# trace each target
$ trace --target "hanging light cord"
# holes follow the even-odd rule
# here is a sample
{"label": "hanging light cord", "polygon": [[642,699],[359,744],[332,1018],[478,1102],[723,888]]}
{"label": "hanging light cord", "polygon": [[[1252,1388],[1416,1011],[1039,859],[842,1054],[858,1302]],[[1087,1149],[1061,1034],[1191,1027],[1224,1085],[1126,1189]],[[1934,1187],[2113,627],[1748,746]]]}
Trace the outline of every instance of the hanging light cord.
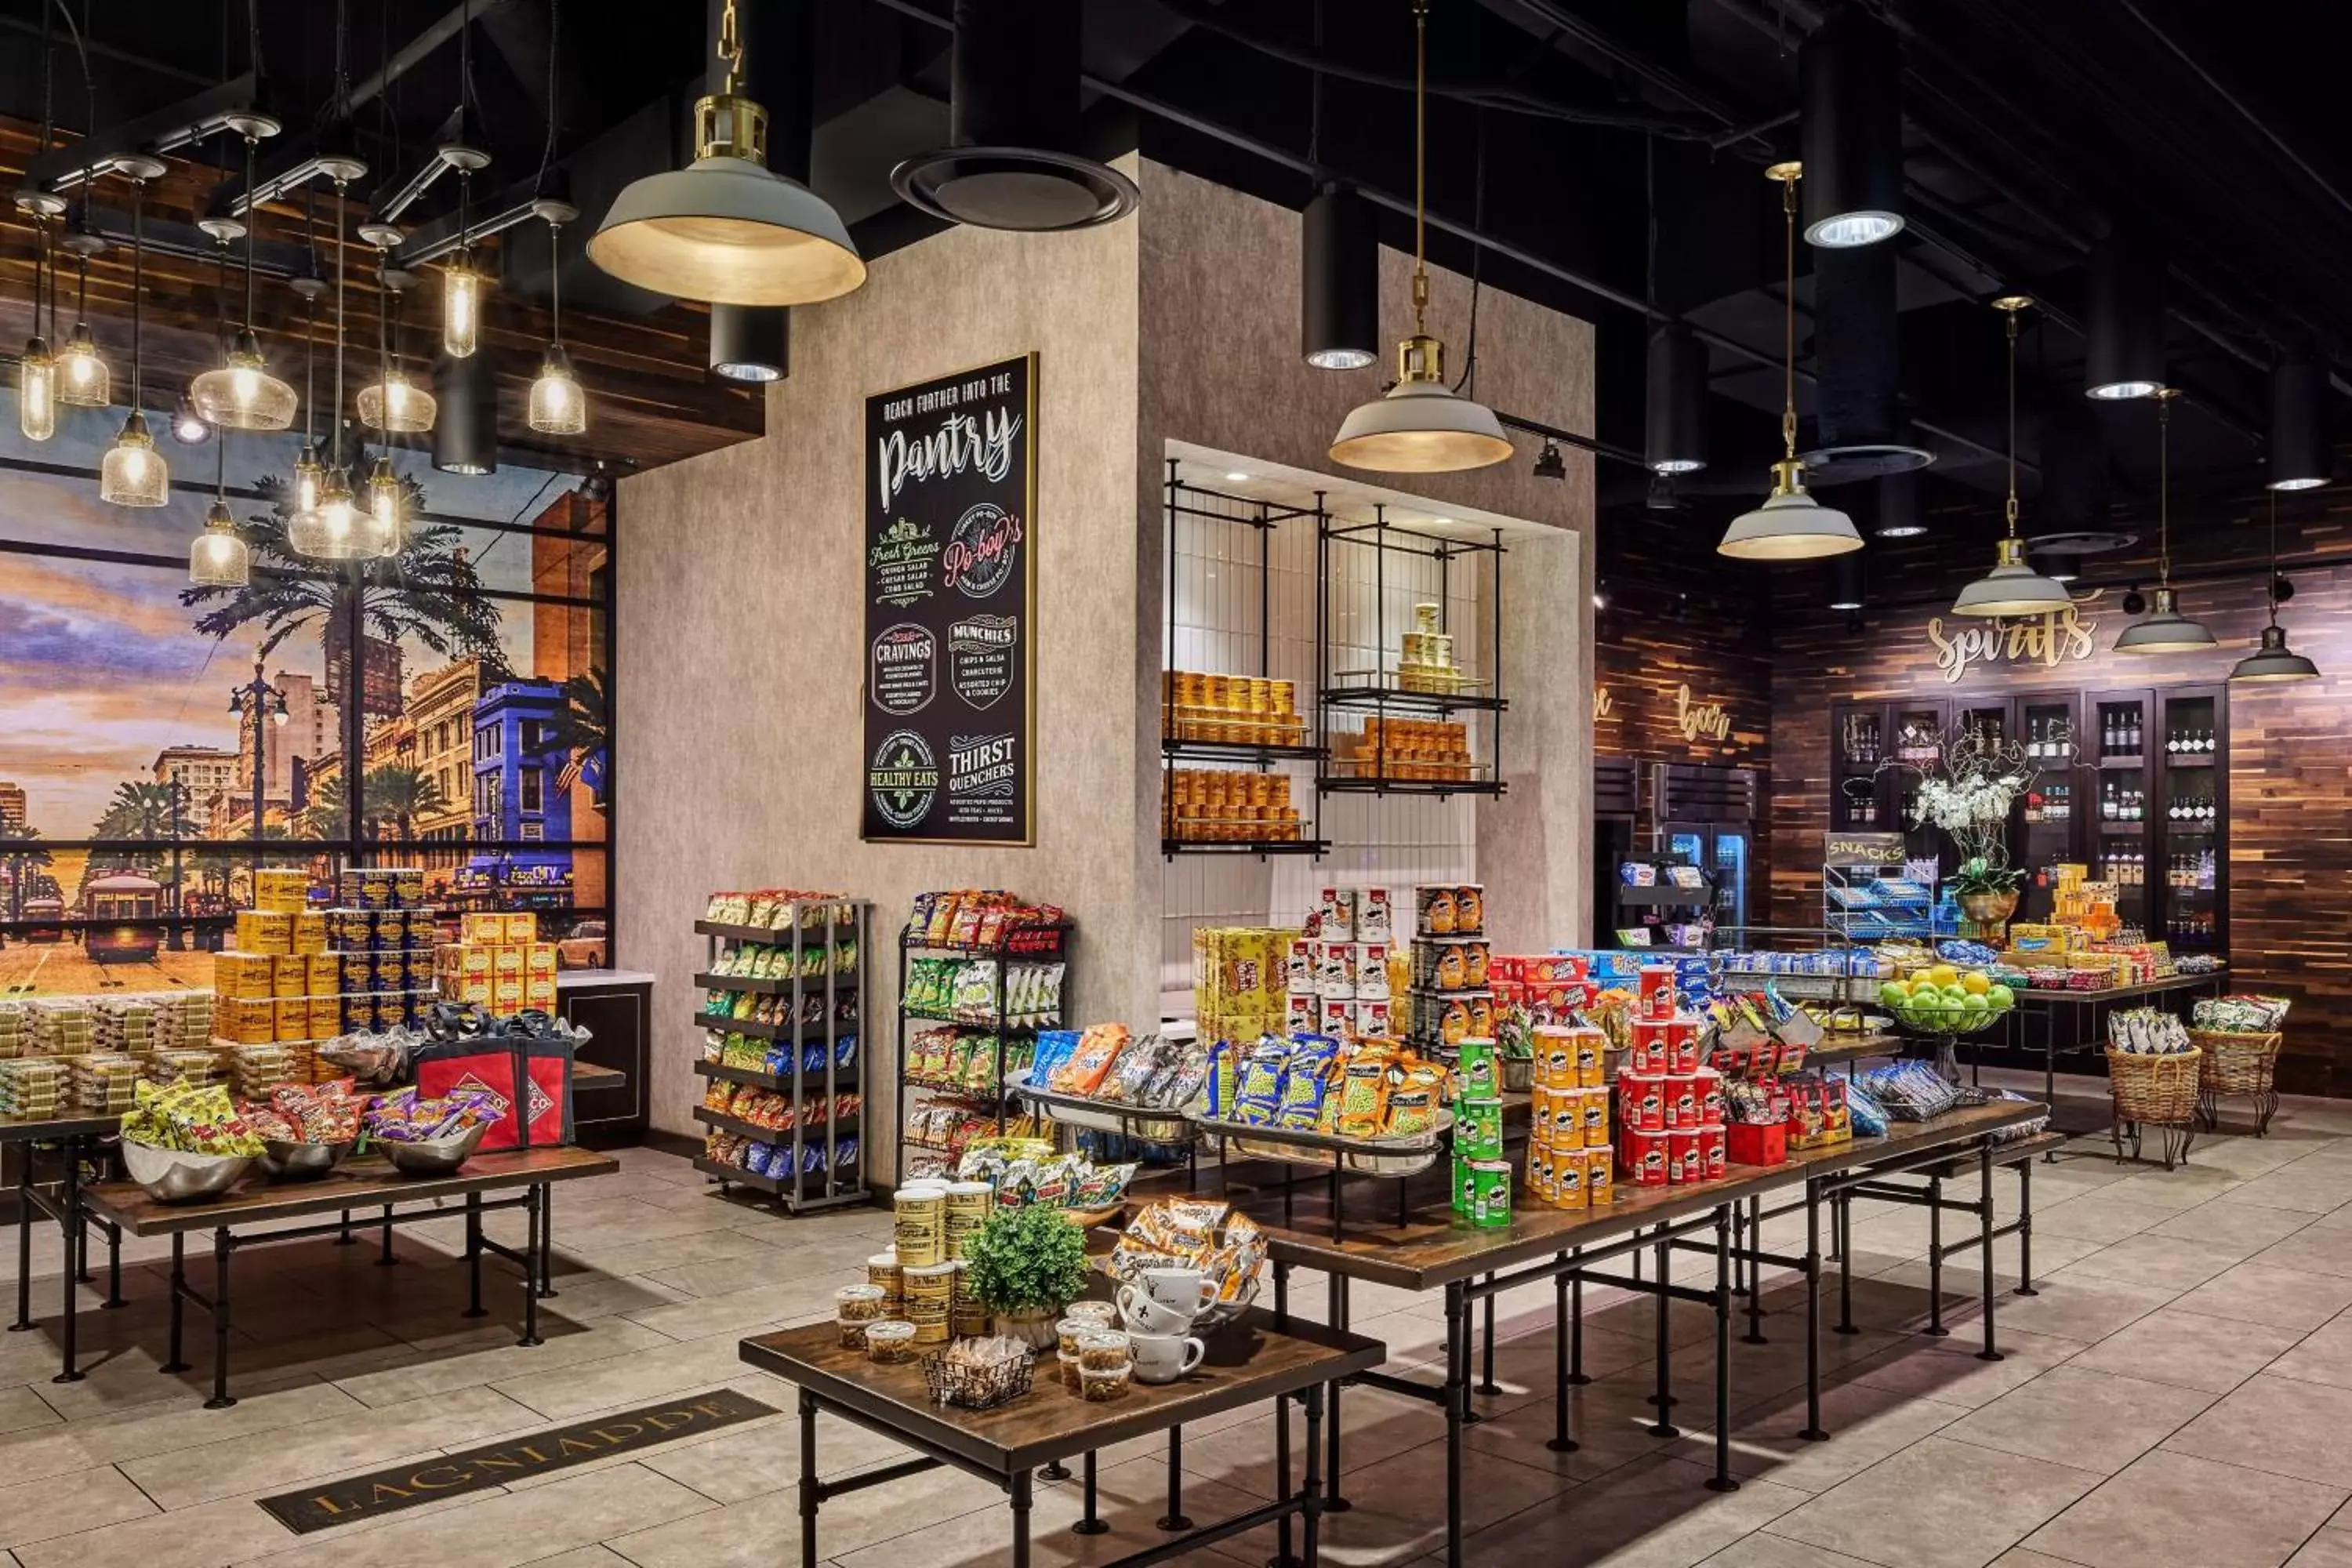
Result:
{"label": "hanging light cord", "polygon": [[2015,539],[2020,508],[2017,490],[2017,378],[2016,366],[2017,346],[2020,333],[2019,310],[2011,310],[2007,312],[2006,336],[2007,345],[2008,413],[2008,490],[2006,508],[2008,537]]}
{"label": "hanging light cord", "polygon": [[1416,33],[1414,235],[1415,268],[1412,289],[1416,337],[1425,335],[1424,321],[1429,289],[1425,261],[1425,198],[1426,178],[1425,132],[1426,111],[1426,37],[1429,0],[1412,0]]}
{"label": "hanging light cord", "polygon": [[335,182],[338,226],[336,251],[335,305],[336,349],[334,373],[334,417],[330,426],[333,462],[331,467],[341,468],[344,379],[345,289],[346,250],[342,230],[342,205],[347,183],[340,179]]}
{"label": "hanging light cord", "polygon": [[732,96],[736,90],[742,53],[742,48],[739,32],[735,0],[726,0],[722,14],[716,53],[719,58],[725,61],[728,68],[722,87],[722,96]]}
{"label": "hanging light cord", "polygon": [[1797,197],[1797,179],[1794,175],[1783,181],[1785,288],[1784,292],[1784,407],[1781,419],[1786,460],[1794,462],[1797,456],[1798,426],[1794,371],[1794,289]]}
{"label": "hanging light cord", "polygon": [[562,350],[561,313],[560,224],[551,220],[549,224],[550,238],[550,268],[551,326],[551,344],[557,351]]}
{"label": "hanging light cord", "polygon": [[134,270],[132,330],[133,333],[132,394],[130,405],[134,416],[140,412],[142,400],[142,303],[143,293],[143,199],[145,180],[133,179],[133,261]]}
{"label": "hanging light cord", "polygon": [[[303,405],[306,447],[314,447],[316,289],[305,289],[304,296],[306,310],[305,352],[305,381]],[[306,189],[305,216],[305,242],[310,252],[311,276],[316,273],[315,237],[315,185],[308,185]]]}
{"label": "hanging light cord", "polygon": [[[245,286],[244,323],[248,333],[254,330],[255,307],[255,229],[257,226],[259,208],[257,204],[249,204],[246,216],[245,233]],[[246,139],[245,180],[246,190],[250,193],[254,187],[256,140],[249,136]]]}
{"label": "hanging light cord", "polygon": [[2158,394],[2159,452],[2159,511],[2160,579],[2166,587],[2169,586],[2168,511],[2168,427],[2172,396],[2170,388]]}
{"label": "hanging light cord", "polygon": [[2266,586],[2269,625],[2275,629],[2277,625],[2278,592],[2279,577],[2277,564],[2276,532],[2277,516],[2277,490],[2270,489],[2268,493],[2268,544],[2269,570]]}

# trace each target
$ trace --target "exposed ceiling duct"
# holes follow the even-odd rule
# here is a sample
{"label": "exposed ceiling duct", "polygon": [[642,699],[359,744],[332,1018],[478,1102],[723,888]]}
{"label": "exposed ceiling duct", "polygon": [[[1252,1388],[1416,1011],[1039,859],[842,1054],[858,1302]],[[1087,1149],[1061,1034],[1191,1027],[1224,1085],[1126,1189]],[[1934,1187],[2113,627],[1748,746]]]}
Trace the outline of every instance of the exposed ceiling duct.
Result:
{"label": "exposed ceiling duct", "polygon": [[1801,455],[1814,483],[1825,486],[1927,467],[1936,454],[1902,437],[1897,393],[1897,254],[1890,245],[1821,248],[1814,253],[1817,399],[1815,448]]}
{"label": "exposed ceiling duct", "polygon": [[955,0],[949,146],[908,159],[892,171],[892,185],[904,200],[936,217],[974,226],[1030,232],[1067,230],[1115,220],[1133,212],[1140,195],[1129,178],[1077,151],[1080,108],[1082,16],[1081,0]]}

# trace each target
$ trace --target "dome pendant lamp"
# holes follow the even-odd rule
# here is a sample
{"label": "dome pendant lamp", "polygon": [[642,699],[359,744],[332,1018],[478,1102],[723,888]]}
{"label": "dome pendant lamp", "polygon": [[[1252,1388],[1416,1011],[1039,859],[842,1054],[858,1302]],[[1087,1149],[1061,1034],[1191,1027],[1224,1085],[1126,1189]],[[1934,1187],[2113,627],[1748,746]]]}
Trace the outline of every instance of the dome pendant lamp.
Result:
{"label": "dome pendant lamp", "polygon": [[[246,269],[245,324],[236,334],[221,366],[199,374],[190,384],[190,398],[199,415],[211,425],[223,429],[273,431],[289,428],[298,407],[294,389],[268,370],[254,329],[254,229],[258,211],[248,211],[245,226]],[[254,184],[254,139],[248,135],[246,141],[246,190],[250,194]]]}
{"label": "dome pendant lamp", "polygon": [[152,508],[166,505],[169,498],[169,465],[156,447],[140,408],[142,390],[143,202],[146,181],[164,172],[160,161],[149,161],[133,173],[132,232],[133,286],[131,390],[129,412],[114,444],[103,457],[100,472],[100,500],[123,507]]}
{"label": "dome pendant lamp", "polygon": [[1953,614],[1982,617],[2029,616],[2066,610],[2072,604],[2071,593],[2063,584],[2036,573],[2027,562],[2023,542],[2017,535],[2019,507],[2016,480],[2016,354],[2021,312],[2033,304],[2028,296],[2011,293],[1994,300],[1993,307],[2005,314],[2008,391],[2008,494],[2005,507],[2007,531],[1990,573],[1965,586],[1953,605]]}
{"label": "dome pendant lamp", "polygon": [[2153,591],[2153,609],[2147,616],[2124,628],[2115,643],[2115,652],[2142,655],[2200,651],[2218,646],[2214,634],[2204,624],[2180,614],[2169,579],[2168,524],[2168,423],[2172,403],[2179,395],[2177,387],[2157,391],[2159,434],[2159,585]]}
{"label": "dome pendant lamp", "polygon": [[1803,464],[1797,457],[1798,421],[1795,396],[1794,282],[1800,163],[1786,163],[1770,166],[1766,174],[1782,184],[1786,266],[1784,299],[1784,405],[1781,421],[1785,457],[1773,466],[1774,486],[1761,506],[1735,519],[1717,545],[1719,553],[1739,559],[1774,561],[1813,559],[1861,549],[1864,543],[1846,513],[1816,503],[1802,485]]}
{"label": "dome pendant lamp", "polygon": [[1426,175],[1426,37],[1429,0],[1412,0],[1416,37],[1415,135],[1415,261],[1412,286],[1414,332],[1398,344],[1398,383],[1382,397],[1360,405],[1346,417],[1328,451],[1332,460],[1355,468],[1383,472],[1447,472],[1483,468],[1510,458],[1514,449],[1493,412],[1474,400],[1457,395],[1445,383],[1442,342],[1424,331],[1429,290],[1424,246]]}
{"label": "dome pendant lamp", "polygon": [[2313,660],[2288,648],[2285,630],[2278,625],[2279,583],[2276,544],[2276,487],[2273,487],[2269,500],[2269,569],[2266,588],[2270,621],[2262,633],[2258,650],[2238,662],[2228,678],[2233,682],[2278,684],[2316,679],[2320,673]]}
{"label": "dome pendant lamp", "polygon": [[657,174],[635,181],[614,200],[587,247],[590,258],[612,276],[654,292],[703,301],[771,306],[814,303],[848,294],[865,282],[866,268],[837,212],[810,189],[767,168],[767,110],[735,91],[744,53],[738,36],[736,0],[726,1],[715,54],[728,68],[720,92],[699,99],[695,110],[698,159],[685,170]]}

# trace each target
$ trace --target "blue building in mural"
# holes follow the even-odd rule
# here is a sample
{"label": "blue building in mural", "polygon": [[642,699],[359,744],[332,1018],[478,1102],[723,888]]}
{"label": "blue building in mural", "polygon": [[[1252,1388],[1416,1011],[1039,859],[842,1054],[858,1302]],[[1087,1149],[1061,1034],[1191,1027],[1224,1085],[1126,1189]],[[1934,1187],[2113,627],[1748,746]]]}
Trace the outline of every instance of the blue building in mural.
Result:
{"label": "blue building in mural", "polygon": [[562,851],[534,852],[526,846],[542,840],[562,842],[571,837],[570,791],[561,781],[571,757],[559,740],[558,716],[565,706],[562,687],[556,681],[527,678],[509,680],[483,691],[473,707],[473,838],[478,842],[504,844],[510,847],[477,853],[458,880],[461,887],[561,891],[571,887],[571,855]]}

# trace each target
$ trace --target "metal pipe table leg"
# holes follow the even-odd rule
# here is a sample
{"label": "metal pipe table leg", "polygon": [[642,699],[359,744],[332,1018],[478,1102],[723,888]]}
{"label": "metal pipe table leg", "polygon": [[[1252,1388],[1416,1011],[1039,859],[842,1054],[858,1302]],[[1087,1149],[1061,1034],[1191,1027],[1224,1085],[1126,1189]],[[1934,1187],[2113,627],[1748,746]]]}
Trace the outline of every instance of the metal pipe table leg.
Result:
{"label": "metal pipe table leg", "polygon": [[351,1211],[345,1210],[341,1213],[341,1229],[334,1245],[346,1247],[355,1245],[357,1238],[352,1235]]}
{"label": "metal pipe table leg", "polygon": [[558,1294],[552,1284],[552,1234],[553,1223],[552,1209],[553,1185],[542,1188],[542,1222],[541,1248],[538,1261],[539,1278],[539,1293],[541,1299],[554,1299]]}
{"label": "metal pipe table leg", "polygon": [[1989,1141],[1980,1146],[1979,1155],[1980,1190],[1979,1203],[1979,1247],[1981,1262],[1983,1349],[1978,1354],[1978,1359],[1994,1363],[2005,1359],[1997,1347],[1995,1320],[1996,1289],[1994,1258],[1993,1150]]}
{"label": "metal pipe table leg", "polygon": [[482,1303],[482,1214],[480,1194],[473,1193],[467,1195],[465,1255],[468,1274],[468,1305],[462,1315],[469,1319],[484,1317],[488,1313]]}
{"label": "metal pipe table leg", "polygon": [[[534,1347],[544,1343],[539,1332],[539,1300],[531,1269],[527,1264],[523,1272],[524,1311],[525,1321],[523,1336],[517,1342],[522,1347]],[[526,1258],[536,1256],[541,1236],[543,1185],[533,1185],[526,1188],[527,1236]]]}
{"label": "metal pipe table leg", "polygon": [[31,1230],[35,1207],[32,1197],[33,1149],[28,1143],[24,1148],[17,1191],[16,1319],[8,1328],[11,1332],[28,1331],[37,1326],[31,1315]]}
{"label": "metal pipe table leg", "polygon": [[817,1404],[814,1396],[803,1389],[798,1398],[800,1449],[799,1509],[801,1522],[803,1568],[820,1568],[817,1531],[820,1500],[816,1445]]}
{"label": "metal pipe table leg", "polygon": [[1657,1421],[1648,1431],[1656,1437],[1670,1438],[1680,1436],[1679,1429],[1674,1425],[1670,1412],[1676,1400],[1671,1391],[1671,1371],[1670,1299],[1665,1290],[1670,1284],[1670,1243],[1662,1240],[1654,1247],[1660,1289],[1655,1298],[1655,1389],[1649,1401],[1656,1406]]}
{"label": "metal pipe table leg", "polygon": [[[1344,1512],[1350,1510],[1353,1504],[1340,1494],[1341,1474],[1340,1398],[1342,1384],[1338,1380],[1328,1385],[1328,1419],[1325,1441],[1323,1511]],[[1332,1274],[1328,1282],[1328,1318],[1330,1326],[1343,1332],[1349,1329],[1351,1318],[1350,1282],[1344,1275]]]}
{"label": "metal pipe table leg", "polygon": [[66,1251],[65,1267],[61,1283],[62,1305],[62,1369],[51,1381],[62,1384],[81,1381],[84,1375],[77,1368],[78,1283],[87,1277],[87,1234],[80,1207],[79,1140],[66,1141],[62,1185],[63,1239]]}
{"label": "metal pipe table leg", "polygon": [[1940,1216],[1943,1211],[1942,1177],[1930,1177],[1928,1184],[1930,1242],[1928,1252],[1930,1282],[1930,1305],[1929,1324],[1920,1331],[1929,1337],[1947,1337],[1950,1331],[1942,1322],[1941,1280],[1943,1254]]}
{"label": "metal pipe table leg", "polygon": [[382,1207],[383,1222],[381,1226],[379,1257],[374,1260],[378,1267],[391,1267],[397,1261],[394,1254],[393,1242],[394,1226],[393,1222],[394,1205],[388,1203]]}
{"label": "metal pipe table leg", "polygon": [[1448,1356],[1444,1396],[1447,1420],[1446,1448],[1446,1560],[1448,1568],[1463,1568],[1462,1498],[1463,1429],[1469,1413],[1469,1304],[1459,1282],[1449,1282],[1444,1288]]}
{"label": "metal pipe table leg", "polygon": [[[1546,1447],[1555,1453],[1575,1452],[1580,1446],[1572,1437],[1570,1407],[1569,1323],[1570,1282],[1566,1273],[1555,1275],[1555,1431]],[[1557,1261],[1565,1264],[1568,1255],[1560,1254]]]}
{"label": "metal pipe table leg", "polygon": [[1160,1529],[1166,1531],[1180,1531],[1192,1530],[1194,1524],[1182,1510],[1181,1426],[1170,1427],[1167,1459],[1167,1512],[1157,1522]]}
{"label": "metal pipe table leg", "polygon": [[1013,1474],[1011,1482],[1011,1507],[1013,1517],[1013,1568],[1031,1568],[1031,1519],[1033,1494],[1030,1472],[1024,1470]]}
{"label": "metal pipe table leg", "polygon": [[183,1356],[183,1338],[184,1316],[184,1234],[175,1233],[172,1237],[168,1344],[168,1360],[158,1371],[167,1374],[174,1374],[189,1369]]}
{"label": "metal pipe table leg", "polygon": [[1730,1474],[1729,1394],[1730,1377],[1730,1325],[1732,1308],[1733,1278],[1730,1237],[1735,1205],[1717,1209],[1715,1310],[1716,1326],[1715,1411],[1716,1472],[1706,1483],[1709,1489],[1724,1493],[1738,1489],[1739,1484]]}
{"label": "metal pipe table leg", "polygon": [[[1571,1385],[1580,1386],[1589,1384],[1592,1380],[1582,1369],[1581,1279],[1580,1274],[1570,1280],[1570,1368],[1565,1381]],[[1580,1258],[1581,1247],[1571,1248],[1570,1256],[1572,1260]]]}
{"label": "metal pipe table leg", "polygon": [[1324,1390],[1322,1385],[1311,1385],[1304,1393],[1306,1440],[1304,1487],[1300,1499],[1303,1513],[1303,1561],[1306,1568],[1317,1568],[1319,1562],[1319,1525],[1323,1507],[1319,1494],[1323,1481],[1318,1471]]}
{"label": "metal pipe table leg", "polygon": [[2018,1228],[2021,1259],[2021,1281],[2014,1290],[2017,1295],[2031,1297],[2040,1294],[2032,1282],[2032,1209],[2031,1188],[2032,1171],[2034,1162],[2030,1158],[2017,1163],[2015,1167],[2020,1184],[2020,1211]]}
{"label": "metal pipe table leg", "polygon": [[1853,1335],[1861,1331],[1852,1320],[1852,1227],[1850,1194],[1841,1191],[1832,1196],[1832,1210],[1839,1219],[1839,1230],[1849,1245],[1841,1247],[1838,1258],[1840,1268],[1840,1319],[1833,1331],[1841,1334]]}
{"label": "metal pipe table leg", "polygon": [[[1496,1381],[1496,1297],[1490,1293],[1484,1299],[1483,1309],[1482,1363],[1482,1379],[1475,1390],[1478,1394],[1488,1397],[1499,1396],[1504,1391]],[[1486,1277],[1490,1285],[1494,1277],[1491,1271]]]}
{"label": "metal pipe table leg", "polygon": [[228,1394],[229,1342],[231,1321],[231,1258],[235,1242],[227,1227],[216,1227],[214,1237],[215,1274],[211,1307],[214,1334],[214,1392],[203,1407],[210,1410],[233,1406],[236,1401]]}
{"label": "metal pipe table leg", "polygon": [[[1760,1198],[1750,1198],[1748,1204],[1748,1221],[1745,1232],[1749,1252],[1747,1260],[1748,1289],[1746,1292],[1748,1325],[1741,1342],[1752,1344],[1764,1344],[1769,1342],[1761,1327],[1764,1313],[1761,1302],[1762,1295],[1760,1279],[1761,1258],[1757,1256],[1762,1249]],[[1736,1232],[1739,1212],[1738,1205],[1733,1205]],[[1735,1259],[1735,1276],[1738,1262]]]}
{"label": "metal pipe table leg", "polygon": [[1807,1440],[1821,1441],[1830,1436],[1822,1425],[1820,1351],[1822,1258],[1820,1230],[1821,1196],[1818,1184],[1810,1180],[1805,1183],[1805,1204],[1807,1223],[1806,1275],[1806,1350],[1807,1423],[1799,1435]]}
{"label": "metal pipe table leg", "polygon": [[108,1238],[108,1296],[100,1304],[101,1310],[120,1310],[128,1304],[121,1293],[121,1233],[120,1226],[110,1224],[103,1226]]}
{"label": "metal pipe table leg", "polygon": [[1107,1533],[1110,1527],[1098,1517],[1097,1458],[1095,1450],[1089,1450],[1083,1456],[1082,1511],[1081,1518],[1071,1526],[1071,1533],[1085,1536]]}

